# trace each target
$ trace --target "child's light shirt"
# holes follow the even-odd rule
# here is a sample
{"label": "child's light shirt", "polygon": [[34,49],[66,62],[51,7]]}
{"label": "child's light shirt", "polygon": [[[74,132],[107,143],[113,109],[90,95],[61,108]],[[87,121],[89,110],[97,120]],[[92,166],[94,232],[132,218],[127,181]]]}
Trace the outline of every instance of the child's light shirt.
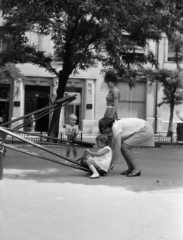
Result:
{"label": "child's light shirt", "polygon": [[97,165],[103,170],[107,172],[108,172],[111,162],[112,158],[112,151],[110,147],[109,146],[105,146],[104,148],[98,150],[98,152],[100,152],[105,149],[108,149],[109,151],[109,152],[101,156],[95,156],[94,159]]}
{"label": "child's light shirt", "polygon": [[67,139],[72,141],[74,136],[75,136],[75,138],[78,133],[78,125],[75,125],[73,126],[69,124],[67,124],[66,127],[65,132],[67,136]]}
{"label": "child's light shirt", "polygon": [[120,132],[123,140],[124,137],[124,139],[129,137],[135,133],[140,131],[145,125],[145,121],[143,119],[135,118],[125,118],[118,120],[114,122],[112,129],[112,131],[115,139],[117,137]]}

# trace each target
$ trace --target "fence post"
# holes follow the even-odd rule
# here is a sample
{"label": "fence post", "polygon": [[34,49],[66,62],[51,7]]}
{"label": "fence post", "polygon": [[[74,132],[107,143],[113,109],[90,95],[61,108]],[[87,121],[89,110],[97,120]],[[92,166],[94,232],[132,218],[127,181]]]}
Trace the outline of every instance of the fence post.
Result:
{"label": "fence post", "polygon": [[4,179],[3,178],[3,164],[4,160],[5,150],[3,143],[4,143],[7,135],[6,133],[0,132],[1,138],[2,138],[0,144],[0,180]]}
{"label": "fence post", "polygon": [[3,178],[3,167],[4,153],[3,147],[1,144],[0,149],[0,180],[4,179]]}

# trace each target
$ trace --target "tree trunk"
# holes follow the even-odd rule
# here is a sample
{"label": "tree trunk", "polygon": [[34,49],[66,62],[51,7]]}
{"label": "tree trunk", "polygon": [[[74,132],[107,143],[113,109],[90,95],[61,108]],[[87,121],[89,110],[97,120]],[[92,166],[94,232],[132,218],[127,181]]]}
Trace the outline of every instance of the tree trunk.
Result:
{"label": "tree trunk", "polygon": [[[53,114],[48,135],[52,137],[58,137],[59,128],[59,124],[61,108],[59,108],[53,112]],[[57,95],[56,100],[62,98],[63,98],[66,86],[70,73],[67,71],[62,70],[61,72],[60,70],[59,81],[57,92]],[[47,140],[51,142],[54,140]]]}
{"label": "tree trunk", "polygon": [[168,128],[167,137],[171,137],[173,132],[173,125],[172,127],[173,123],[173,116],[175,104],[174,102],[171,102],[170,107],[170,113],[169,124]]}

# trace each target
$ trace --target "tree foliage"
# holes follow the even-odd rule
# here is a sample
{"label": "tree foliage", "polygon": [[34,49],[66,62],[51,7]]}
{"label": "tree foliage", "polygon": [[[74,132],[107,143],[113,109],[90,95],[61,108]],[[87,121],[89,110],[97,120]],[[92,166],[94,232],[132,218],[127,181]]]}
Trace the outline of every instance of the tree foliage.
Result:
{"label": "tree foliage", "polygon": [[163,100],[159,103],[158,104],[159,107],[163,105],[163,104],[167,104],[170,105],[173,101],[175,104],[176,105],[181,104],[183,100],[183,91],[182,93],[183,87],[183,70],[181,69],[170,70],[166,69],[161,69],[155,70],[149,69],[145,69],[143,72],[143,78],[149,79],[148,80],[150,84],[151,84],[155,82],[156,81],[162,84],[164,96],[162,99]]}
{"label": "tree foliage", "polygon": [[[136,68],[149,62],[156,66],[156,60],[153,53],[148,48],[149,39],[156,41],[160,40],[163,32],[171,35],[176,30],[181,28],[181,23],[182,10],[177,9],[178,0],[140,0],[136,1],[128,0],[60,0],[2,0],[1,5],[4,22],[0,32],[5,36],[10,36],[10,42],[5,50],[0,54],[0,65],[4,64],[8,62],[19,63],[31,63],[48,70],[59,78],[59,84],[57,92],[57,98],[63,97],[67,81],[71,73],[75,73],[79,70],[86,70],[100,61],[105,69],[111,67],[117,72],[119,76],[132,74],[131,68]],[[34,31],[44,36],[51,36],[56,54],[53,56],[49,55],[45,52],[39,50],[29,44],[26,34],[29,31]],[[49,131],[57,133],[60,111],[55,111]],[[62,70],[58,72],[54,66],[53,61],[61,62]],[[137,55],[138,46],[145,50],[143,55]],[[126,81],[130,83],[131,78],[126,77]]]}
{"label": "tree foliage", "polygon": [[148,80],[150,84],[152,84],[156,81],[162,84],[163,93],[164,95],[161,102],[158,103],[157,106],[160,107],[165,104],[169,105],[170,109],[169,126],[168,124],[167,136],[171,136],[173,129],[173,121],[174,111],[175,105],[180,105],[183,101],[183,70],[180,68],[178,68],[174,70],[162,69],[155,70],[149,69],[144,69],[139,75],[139,79],[146,79]]}
{"label": "tree foliage", "polygon": [[60,60],[63,64],[69,61],[69,72],[80,69],[85,70],[94,65],[97,61],[101,61],[105,67],[112,67],[122,73],[131,66],[148,63],[156,64],[154,56],[150,51],[143,55],[136,57],[137,45],[143,48],[148,46],[148,40],[152,39],[156,41],[160,39],[162,31],[172,34],[179,26],[182,12],[176,10],[173,6],[179,1],[142,0],[138,1],[116,0],[112,2],[105,0],[95,0],[91,1],[79,0],[56,0],[52,1],[44,0],[3,0],[2,4],[4,23],[3,29],[5,34],[10,34],[13,38],[6,51],[3,52],[0,59],[2,63],[10,61],[16,63],[21,63],[30,62],[46,69],[54,74],[59,75],[52,65],[52,61],[55,60],[55,56],[49,56],[44,52],[38,50],[28,44],[28,40],[25,33],[32,30],[44,35],[51,35],[56,53],[56,60]]}
{"label": "tree foliage", "polygon": [[3,79],[8,79],[12,81],[16,80],[18,82],[22,81],[20,80],[25,80],[27,79],[15,65],[11,63],[9,63],[5,64],[6,65],[0,67],[0,79],[5,80]]}

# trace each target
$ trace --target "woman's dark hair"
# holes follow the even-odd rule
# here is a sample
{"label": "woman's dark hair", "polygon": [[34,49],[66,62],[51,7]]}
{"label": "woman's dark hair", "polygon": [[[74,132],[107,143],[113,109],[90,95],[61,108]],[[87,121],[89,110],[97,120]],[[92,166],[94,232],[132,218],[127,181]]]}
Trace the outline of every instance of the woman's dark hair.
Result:
{"label": "woman's dark hair", "polygon": [[119,83],[118,82],[118,80],[116,74],[112,71],[110,70],[105,73],[104,81],[105,83],[112,82],[115,84]]}
{"label": "woman's dark hair", "polygon": [[115,121],[115,119],[113,118],[105,117],[99,120],[99,130],[101,134],[103,134],[103,130],[107,128],[112,128],[113,124]]}
{"label": "woman's dark hair", "polygon": [[109,143],[107,136],[102,135],[98,135],[96,138],[97,143],[99,141],[103,143],[107,146]]}

